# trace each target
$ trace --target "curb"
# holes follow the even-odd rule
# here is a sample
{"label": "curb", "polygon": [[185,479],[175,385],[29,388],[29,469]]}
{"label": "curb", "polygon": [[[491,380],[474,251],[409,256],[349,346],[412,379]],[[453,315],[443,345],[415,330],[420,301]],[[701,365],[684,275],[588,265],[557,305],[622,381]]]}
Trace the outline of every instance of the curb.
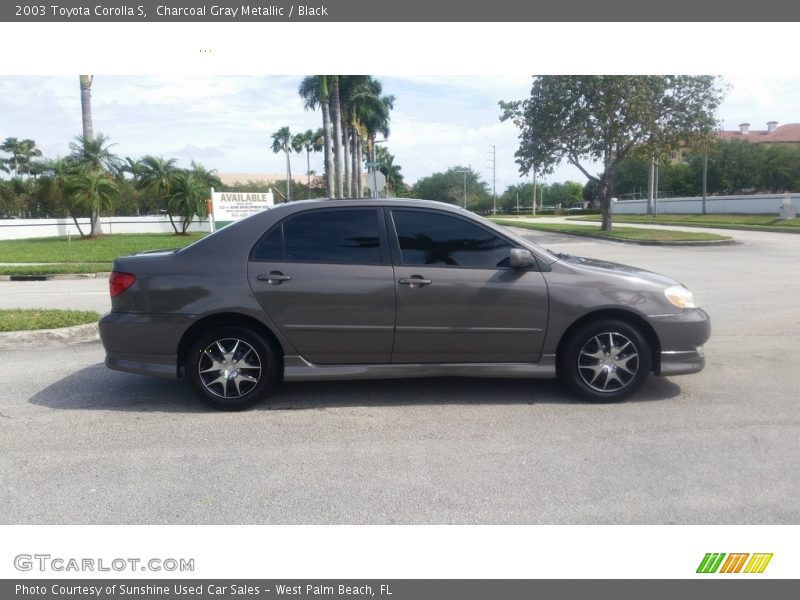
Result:
{"label": "curb", "polygon": [[38,281],[61,280],[73,280],[88,279],[107,278],[111,272],[97,272],[95,273],[61,274],[25,275],[0,275],[0,281]]}
{"label": "curb", "polygon": [[93,323],[61,328],[7,332],[0,333],[0,350],[9,350],[18,348],[22,346],[36,346],[50,344],[71,344],[95,341],[99,340],[98,323]]}

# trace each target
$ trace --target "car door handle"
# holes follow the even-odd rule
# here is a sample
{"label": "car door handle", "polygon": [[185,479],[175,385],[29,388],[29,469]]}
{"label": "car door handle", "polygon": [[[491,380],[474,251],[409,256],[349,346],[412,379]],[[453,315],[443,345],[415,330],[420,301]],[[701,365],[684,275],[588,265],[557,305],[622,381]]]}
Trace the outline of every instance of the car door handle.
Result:
{"label": "car door handle", "polygon": [[432,280],[426,279],[419,275],[413,275],[408,278],[402,278],[398,280],[398,283],[405,285],[407,285],[412,288],[417,288],[428,285],[432,284]]}
{"label": "car door handle", "polygon": [[256,279],[260,281],[265,281],[272,285],[277,285],[285,281],[291,280],[291,276],[285,275],[278,271],[274,271],[267,274],[261,274],[257,275]]}

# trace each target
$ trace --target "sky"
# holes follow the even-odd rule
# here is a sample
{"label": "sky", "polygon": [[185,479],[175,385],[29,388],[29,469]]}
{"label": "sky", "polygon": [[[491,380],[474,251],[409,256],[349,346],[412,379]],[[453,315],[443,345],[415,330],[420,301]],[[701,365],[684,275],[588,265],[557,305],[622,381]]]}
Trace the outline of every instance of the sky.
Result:
{"label": "sky", "polygon": [[[272,153],[270,134],[287,124],[293,133],[321,127],[321,112],[305,111],[296,90],[302,76],[126,76],[96,75],[92,89],[94,130],[108,136],[120,156],[140,157],[146,154],[175,158],[185,167],[193,160],[222,173],[284,173],[285,156]],[[498,101],[524,99],[530,91],[530,75],[386,76],[377,74],[387,93],[396,96],[387,147],[396,158],[408,183],[455,165],[470,165],[492,188],[492,146],[496,147],[496,183],[498,196],[507,186],[522,182],[514,158],[518,132],[512,123],[500,123]],[[10,137],[34,139],[47,158],[69,154],[69,142],[82,132],[78,76],[0,76],[0,140]],[[750,122],[753,129],[766,129],[766,121],[800,122],[800,79],[748,74],[722,76],[729,90],[719,113],[725,129],[737,129],[740,122]],[[586,178],[574,167],[565,164],[548,177],[548,182],[572,180],[584,183]],[[306,173],[305,155],[292,155],[293,174]],[[322,154],[312,155],[311,170],[322,173]]]}

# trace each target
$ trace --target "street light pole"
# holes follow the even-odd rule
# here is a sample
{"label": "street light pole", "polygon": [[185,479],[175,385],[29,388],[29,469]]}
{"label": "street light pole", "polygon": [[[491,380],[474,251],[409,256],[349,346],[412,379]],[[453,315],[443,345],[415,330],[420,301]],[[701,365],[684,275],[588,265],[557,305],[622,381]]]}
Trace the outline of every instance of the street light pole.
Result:
{"label": "street light pole", "polygon": [[496,214],[496,198],[497,200],[496,191],[496,145],[491,145],[492,150],[491,151],[492,156],[491,163],[493,171],[493,208],[492,210],[493,214]]}
{"label": "street light pole", "polygon": [[466,211],[467,207],[467,196],[466,192],[467,186],[466,188],[467,182],[467,175],[471,170],[471,166],[470,169],[464,170],[458,169],[455,171],[463,174],[463,207]]}
{"label": "street light pole", "polygon": [[707,141],[704,145],[704,158],[703,167],[702,190],[702,214],[706,215],[706,207],[707,185],[708,152]]}

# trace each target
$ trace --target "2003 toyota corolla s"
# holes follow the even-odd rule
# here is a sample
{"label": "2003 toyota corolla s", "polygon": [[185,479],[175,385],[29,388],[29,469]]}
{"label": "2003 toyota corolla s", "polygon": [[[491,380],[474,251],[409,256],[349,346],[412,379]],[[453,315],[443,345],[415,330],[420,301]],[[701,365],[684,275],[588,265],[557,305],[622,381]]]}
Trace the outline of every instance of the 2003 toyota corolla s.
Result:
{"label": "2003 toyota corolla s", "polygon": [[181,250],[117,258],[109,281],[113,309],[100,320],[100,334],[107,353],[106,365],[113,369],[170,378],[186,375],[203,400],[219,409],[245,409],[265,397],[279,380],[291,381],[449,376],[562,378],[575,393],[588,400],[621,400],[634,392],[649,374],[672,375],[700,372],[704,365],[702,346],[710,335],[709,319],[684,286],[667,277],[618,264],[554,254],[458,207],[425,200],[309,200],[284,204],[232,224]]}

